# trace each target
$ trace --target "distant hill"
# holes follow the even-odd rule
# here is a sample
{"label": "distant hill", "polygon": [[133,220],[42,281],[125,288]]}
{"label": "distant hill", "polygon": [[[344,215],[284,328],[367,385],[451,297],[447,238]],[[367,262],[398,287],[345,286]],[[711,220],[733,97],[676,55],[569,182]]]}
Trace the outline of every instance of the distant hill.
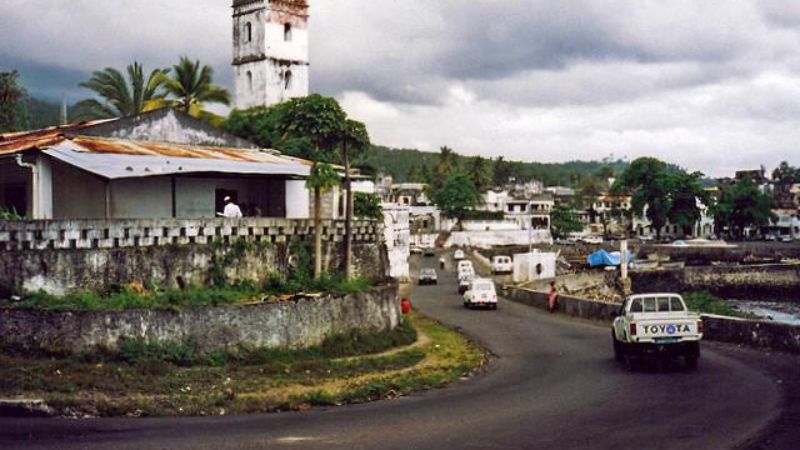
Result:
{"label": "distant hill", "polygon": [[[544,163],[513,161],[505,161],[510,164],[510,174],[520,180],[539,180],[550,186],[558,185],[565,186],[572,186],[576,174],[583,176],[597,174],[604,166],[610,166],[616,174],[622,173],[629,164],[624,161],[573,161],[562,163]],[[373,146],[369,156],[362,160],[362,164],[377,171],[389,174],[398,182],[417,182],[424,181],[422,174],[434,168],[439,160],[438,153],[426,152],[414,149],[397,149],[381,146]],[[457,155],[458,163],[462,168],[466,168],[472,157]],[[489,161],[490,165],[494,165],[496,158]]]}
{"label": "distant hill", "polygon": [[[60,121],[60,104],[32,97],[28,97],[28,117],[30,129],[38,129],[58,125]],[[68,117],[72,117],[74,110],[68,106]]]}

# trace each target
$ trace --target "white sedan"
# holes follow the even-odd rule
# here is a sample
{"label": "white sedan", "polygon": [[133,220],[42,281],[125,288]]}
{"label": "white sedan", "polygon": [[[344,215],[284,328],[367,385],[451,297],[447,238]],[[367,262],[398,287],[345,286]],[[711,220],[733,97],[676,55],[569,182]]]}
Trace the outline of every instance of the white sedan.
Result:
{"label": "white sedan", "polygon": [[463,260],[465,259],[465,255],[464,251],[459,249],[454,252],[454,260],[458,261]]}
{"label": "white sedan", "polygon": [[480,307],[490,309],[497,309],[498,300],[494,282],[492,280],[483,278],[474,278],[471,282],[468,289],[464,294],[464,308]]}

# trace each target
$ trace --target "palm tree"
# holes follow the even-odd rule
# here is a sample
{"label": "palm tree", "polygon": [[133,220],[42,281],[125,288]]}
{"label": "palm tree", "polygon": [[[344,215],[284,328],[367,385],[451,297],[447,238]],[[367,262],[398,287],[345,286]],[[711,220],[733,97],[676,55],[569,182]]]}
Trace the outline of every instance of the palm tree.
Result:
{"label": "palm tree", "polygon": [[93,99],[87,99],[76,104],[76,108],[80,111],[79,116],[83,118],[104,118],[132,116],[164,106],[164,93],[162,88],[169,69],[154,69],[146,80],[141,63],[135,62],[127,67],[127,79],[121,72],[116,69],[109,67],[101,71],[95,71],[89,81],[80,84],[80,86],[91,90],[98,94],[103,100]]}
{"label": "palm tree", "polygon": [[223,88],[213,83],[213,69],[206,65],[201,66],[200,61],[191,61],[188,57],[184,56],[177,65],[173,66],[171,76],[164,78],[164,85],[168,94],[172,97],[171,105],[197,118],[213,118],[212,114],[204,110],[204,104],[211,103],[218,103],[229,106],[231,99],[230,94]]}

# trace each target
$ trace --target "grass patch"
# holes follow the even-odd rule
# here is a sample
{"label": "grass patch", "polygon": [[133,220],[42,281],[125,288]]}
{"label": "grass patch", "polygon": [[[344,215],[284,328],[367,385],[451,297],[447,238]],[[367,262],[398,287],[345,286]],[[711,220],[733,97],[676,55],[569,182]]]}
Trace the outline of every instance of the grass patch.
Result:
{"label": "grass patch", "polygon": [[744,316],[741,312],[733,308],[729,303],[722,299],[713,295],[708,292],[703,291],[701,292],[692,292],[684,294],[683,297],[689,309],[701,313],[729,316],[740,317]]}
{"label": "grass patch", "polygon": [[[192,341],[168,346],[158,346],[140,342],[129,342],[118,355],[96,354],[70,358],[34,358],[0,354],[0,396],[8,398],[21,397],[43,398],[52,407],[66,414],[102,416],[140,416],[211,415],[305,409],[314,406],[338,405],[394,397],[422,389],[436,388],[471,373],[484,362],[484,354],[460,335],[427,318],[416,315],[396,331],[373,336],[353,335],[328,339],[321,347],[295,351],[244,349],[201,355]],[[421,344],[386,353],[370,353],[414,341],[416,328],[427,337]]]}

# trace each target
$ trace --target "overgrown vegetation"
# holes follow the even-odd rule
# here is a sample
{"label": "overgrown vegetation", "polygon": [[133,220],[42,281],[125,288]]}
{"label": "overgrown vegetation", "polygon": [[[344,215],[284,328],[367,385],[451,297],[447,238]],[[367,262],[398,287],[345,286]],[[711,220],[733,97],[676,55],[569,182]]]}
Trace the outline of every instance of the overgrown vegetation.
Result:
{"label": "overgrown vegetation", "polygon": [[[401,396],[417,390],[435,388],[469,374],[484,362],[483,352],[471,345],[459,334],[425,318],[412,315],[411,320],[395,331],[373,335],[352,335],[330,338],[321,347],[292,351],[241,348],[201,355],[191,341],[169,346],[129,341],[119,355],[95,354],[65,359],[51,358],[34,359],[29,356],[0,354],[0,397],[32,396],[42,398],[52,407],[64,414],[106,416],[218,415],[306,409],[316,405],[338,405]],[[380,354],[371,354],[398,345],[407,345],[416,339],[414,327],[425,335],[417,344]]]}
{"label": "overgrown vegetation", "polygon": [[684,294],[683,297],[689,309],[701,313],[713,314],[720,315],[737,317],[742,316],[742,313],[731,307],[729,303],[722,299],[713,295],[708,292],[703,291],[701,292],[692,292]]}
{"label": "overgrown vegetation", "polygon": [[362,277],[347,279],[343,274],[324,274],[315,279],[312,274],[313,261],[306,244],[299,241],[293,241],[288,248],[294,259],[294,264],[288,274],[271,273],[263,283],[258,283],[229,280],[226,271],[232,264],[255,246],[264,244],[238,240],[230,244],[224,244],[218,241],[212,244],[213,254],[211,264],[211,286],[188,285],[181,289],[161,289],[156,286],[145,287],[135,284],[123,287],[115,291],[102,294],[89,291],[80,291],[61,296],[40,292],[29,295],[18,302],[0,301],[0,307],[27,309],[86,311],[93,310],[176,309],[205,306],[215,306],[277,301],[299,294],[324,293],[334,295],[347,295],[365,291],[371,287],[371,280]]}
{"label": "overgrown vegetation", "polygon": [[12,207],[7,209],[5,208],[0,208],[0,220],[13,221],[19,220],[23,220],[25,218],[19,214],[15,208]]}

